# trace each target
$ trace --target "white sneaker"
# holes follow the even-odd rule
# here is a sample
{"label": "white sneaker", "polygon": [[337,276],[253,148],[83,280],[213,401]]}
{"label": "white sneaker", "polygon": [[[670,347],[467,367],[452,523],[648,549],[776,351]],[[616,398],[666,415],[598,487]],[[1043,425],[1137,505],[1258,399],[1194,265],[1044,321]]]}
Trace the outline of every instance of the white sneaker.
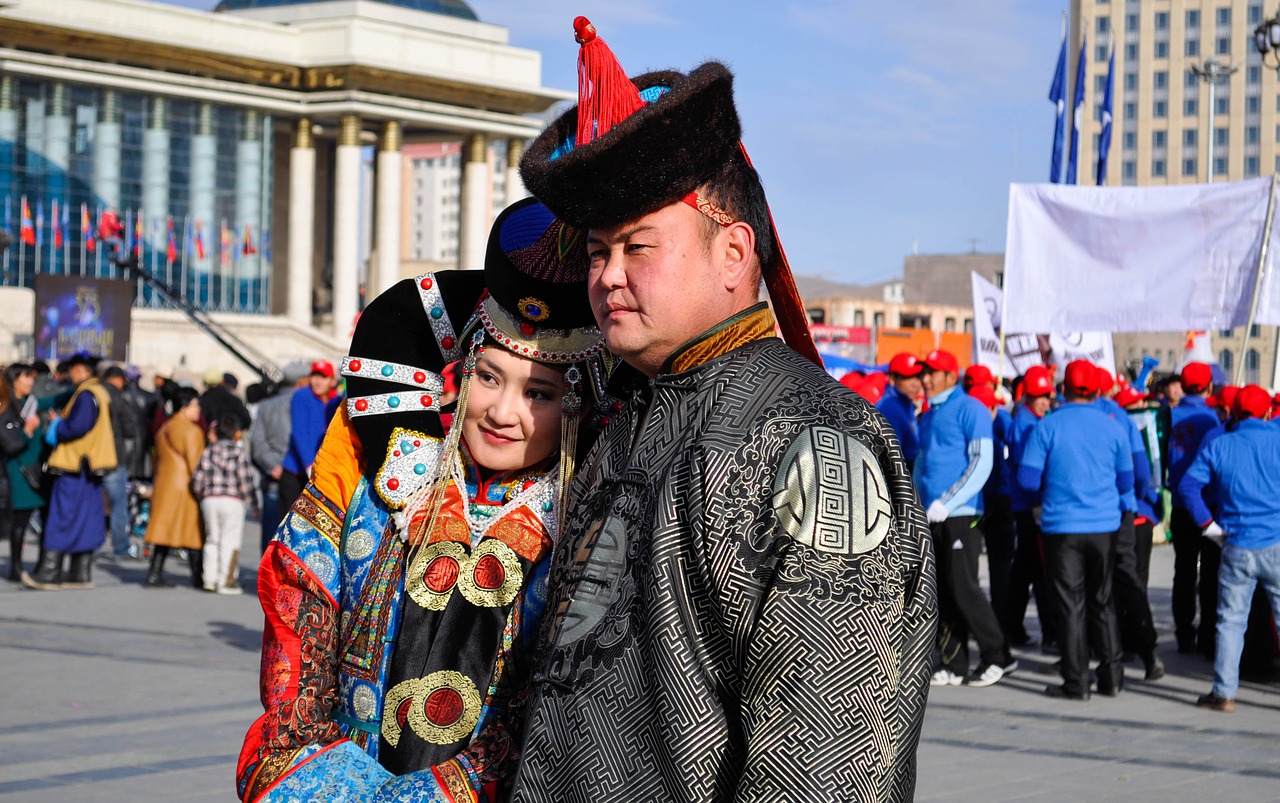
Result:
{"label": "white sneaker", "polygon": [[934,672],[930,681],[930,686],[958,686],[962,684],[964,679],[961,675],[956,674],[945,668],[941,668]]}
{"label": "white sneaker", "polygon": [[999,681],[1005,675],[1005,670],[1000,666],[996,664],[988,664],[984,666],[980,666],[968,680],[968,685],[978,687],[984,687],[992,685]]}
{"label": "white sneaker", "polygon": [[216,589],[216,593],[220,595],[242,595],[244,592],[242,588],[238,586],[221,586]]}

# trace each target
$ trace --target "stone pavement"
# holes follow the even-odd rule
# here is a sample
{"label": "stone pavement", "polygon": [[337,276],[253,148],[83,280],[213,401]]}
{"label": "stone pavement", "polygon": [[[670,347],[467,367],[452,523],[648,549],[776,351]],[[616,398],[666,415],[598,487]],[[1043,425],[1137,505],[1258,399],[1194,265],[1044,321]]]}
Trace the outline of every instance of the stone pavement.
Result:
{"label": "stone pavement", "polygon": [[[262,616],[255,596],[215,596],[185,588],[146,590],[139,585],[145,568],[141,563],[124,566],[99,565],[92,591],[35,592],[0,582],[0,801],[234,801],[234,766],[243,735],[258,713],[257,678]],[[1153,593],[1169,677],[1156,683],[1142,683],[1140,669],[1130,669],[1128,689],[1116,699],[1096,696],[1088,703],[1049,700],[1041,690],[1056,679],[1049,659],[1034,649],[1020,652],[1022,669],[990,688],[949,687],[932,690],[919,757],[918,800],[1189,801],[1280,800],[1280,686],[1249,683],[1240,691],[1238,712],[1229,715],[1195,709],[1194,698],[1209,689],[1211,666],[1202,658],[1177,655],[1169,645],[1168,591],[1172,564],[1171,548],[1161,547],[1152,560]],[[246,532],[246,551],[256,552],[257,532]],[[185,582],[186,568],[177,563],[170,575]],[[241,579],[252,589],[254,572],[246,568]],[[257,565],[252,553],[242,563]]]}

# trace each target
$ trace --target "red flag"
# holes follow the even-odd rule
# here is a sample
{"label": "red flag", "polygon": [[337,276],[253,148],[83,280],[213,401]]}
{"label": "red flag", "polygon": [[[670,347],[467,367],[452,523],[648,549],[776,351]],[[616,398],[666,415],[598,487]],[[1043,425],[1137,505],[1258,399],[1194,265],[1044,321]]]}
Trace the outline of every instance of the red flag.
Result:
{"label": "red flag", "polygon": [[200,222],[196,220],[195,225],[194,242],[195,248],[198,259],[203,260],[205,259],[205,249],[203,241],[202,230]]}
{"label": "red flag", "polygon": [[244,239],[242,251],[242,255],[249,256],[257,254],[257,251],[252,241],[250,226],[246,222],[244,232]]}
{"label": "red flag", "polygon": [[57,199],[52,200],[51,215],[51,221],[53,230],[54,248],[62,248],[63,244],[63,228],[61,224],[61,219],[59,215],[59,204]]}
{"label": "red flag", "polygon": [[36,235],[32,219],[31,211],[27,200],[24,195],[21,200],[20,227],[20,237],[22,242],[29,246],[36,246]]}
{"label": "red flag", "polygon": [[231,252],[234,242],[230,231],[227,226],[225,218],[221,222],[220,258],[221,264],[225,267],[230,263],[231,257]]}
{"label": "red flag", "polygon": [[177,260],[177,254],[174,236],[174,229],[172,216],[169,215],[167,227],[168,236],[167,259],[170,263]]}
{"label": "red flag", "polygon": [[96,247],[95,240],[91,227],[91,221],[87,205],[88,204],[82,203],[81,208],[81,219],[82,239],[88,252],[94,252]]}
{"label": "red flag", "polygon": [[140,257],[142,256],[144,234],[143,221],[143,210],[139,209],[134,225],[135,229],[134,234],[134,255]]}

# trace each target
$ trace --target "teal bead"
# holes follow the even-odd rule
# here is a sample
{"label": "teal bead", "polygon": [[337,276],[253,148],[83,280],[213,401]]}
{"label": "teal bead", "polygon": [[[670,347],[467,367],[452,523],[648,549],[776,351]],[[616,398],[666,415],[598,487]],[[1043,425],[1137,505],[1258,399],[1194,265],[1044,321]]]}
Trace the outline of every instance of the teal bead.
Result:
{"label": "teal bead", "polygon": [[400,398],[393,396],[388,399],[387,403],[390,408],[397,408],[400,404]]}
{"label": "teal bead", "polygon": [[404,454],[410,454],[414,451],[414,447],[411,441],[405,440],[401,440],[400,445],[401,449]]}
{"label": "teal bead", "polygon": [[426,465],[419,463],[414,466],[414,470],[415,474],[420,475],[424,475],[426,472]]}
{"label": "teal bead", "polygon": [[443,316],[444,311],[442,307],[434,307],[430,312],[431,317],[434,319],[439,319]]}
{"label": "teal bead", "polygon": [[381,374],[386,377],[392,376],[394,372],[394,368],[389,365],[384,365],[381,370]]}
{"label": "teal bead", "polygon": [[543,502],[542,508],[544,512],[550,512],[553,506],[552,502],[550,500]]}

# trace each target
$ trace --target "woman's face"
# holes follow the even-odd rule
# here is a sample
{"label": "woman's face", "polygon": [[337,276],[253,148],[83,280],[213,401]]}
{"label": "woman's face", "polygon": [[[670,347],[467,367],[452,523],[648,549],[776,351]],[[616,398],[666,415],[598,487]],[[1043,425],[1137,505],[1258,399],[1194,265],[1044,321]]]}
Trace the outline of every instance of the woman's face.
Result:
{"label": "woman's face", "polygon": [[490,470],[506,471],[533,466],[559,450],[561,403],[563,393],[563,375],[556,369],[513,354],[499,347],[487,346],[478,358],[464,417],[462,435],[473,458],[479,465]]}
{"label": "woman's face", "polygon": [[13,386],[14,395],[19,398],[24,398],[30,395],[34,389],[35,376],[34,372],[30,372],[21,374],[14,379]]}
{"label": "woman's face", "polygon": [[180,411],[189,421],[198,422],[201,416],[201,409],[198,399],[193,399]]}

